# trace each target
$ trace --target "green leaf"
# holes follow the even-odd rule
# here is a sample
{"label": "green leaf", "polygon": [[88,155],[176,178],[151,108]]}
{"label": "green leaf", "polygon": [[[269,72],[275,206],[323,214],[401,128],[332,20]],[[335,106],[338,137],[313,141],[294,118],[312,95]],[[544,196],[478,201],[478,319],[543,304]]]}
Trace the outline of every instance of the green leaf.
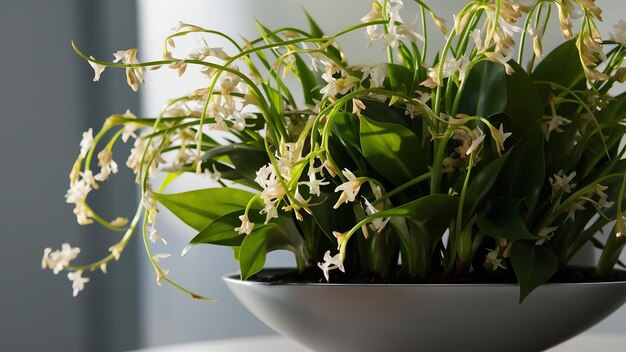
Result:
{"label": "green leaf", "polygon": [[418,176],[420,172],[426,170],[427,162],[427,156],[423,151],[419,138],[410,130],[397,124],[384,123],[376,122],[361,115],[360,132],[360,140],[363,154],[367,161],[377,172],[397,186],[401,185]]}
{"label": "green leaf", "polygon": [[520,297],[519,302],[521,303],[534,289],[548,281],[557,271],[558,267],[558,261],[556,257],[552,252],[548,246],[537,246],[531,242],[517,241],[512,247],[510,259],[519,283],[520,289]]}
{"label": "green leaf", "polygon": [[276,250],[282,249],[291,251],[297,256],[304,258],[304,242],[291,218],[281,217],[278,223],[272,223],[254,230],[248,235],[244,239],[241,244],[239,255],[241,278],[246,280],[253,275],[262,269],[265,263],[267,253]]}
{"label": "green leaf", "polygon": [[[576,39],[572,39],[562,44],[548,54],[539,64],[531,74],[533,81],[542,81],[553,82],[571,89],[581,84],[584,84],[584,73],[582,65],[579,59],[578,49],[576,45]],[[537,88],[542,102],[546,103],[551,91],[551,86],[544,84],[537,84]]]}
{"label": "green leaf", "polygon": [[159,202],[181,220],[196,230],[200,231],[215,219],[225,214],[244,209],[248,203],[254,196],[252,193],[234,188],[210,188],[174,194],[169,194],[155,193],[155,198]]}
{"label": "green leaf", "polygon": [[316,38],[321,38],[325,37],[323,32],[319,26],[312,17],[305,9],[304,11],[309,25],[311,37]]}
{"label": "green leaf", "polygon": [[[375,214],[380,217],[393,217],[390,222],[400,239],[402,247],[403,259],[403,264],[408,268],[409,274],[413,276],[425,274],[425,269],[431,265],[431,260],[434,249],[448,227],[455,214],[459,198],[446,195],[436,194],[426,196],[392,209],[387,209]],[[398,217],[408,218],[405,223],[397,221]]]}
{"label": "green leaf", "polygon": [[[189,243],[189,245],[205,244],[209,244],[227,246],[240,246],[245,236],[239,234],[234,229],[242,224],[239,218],[245,211],[242,209],[221,216],[215,219],[198,233]],[[255,223],[255,228],[258,229],[264,226],[265,217],[259,214],[257,210],[261,208],[260,206],[248,213],[249,220]]]}
{"label": "green leaf", "polygon": [[506,75],[506,114],[511,117],[510,121],[504,123],[508,132],[512,132],[514,137],[519,138],[527,133],[537,122],[541,123],[544,112],[544,104],[538,93],[533,81],[526,71],[514,61],[509,61],[509,63],[515,71],[512,75]]}
{"label": "green leaf", "polygon": [[536,239],[536,237],[528,230],[520,213],[519,208],[520,201],[518,199],[509,197],[494,197],[489,203],[486,210],[477,215],[477,225],[482,232],[493,237],[511,240]]}
{"label": "green leaf", "polygon": [[540,194],[545,180],[544,141],[541,125],[538,122],[511,150],[496,182],[496,188],[499,194],[505,195],[524,200],[527,207],[531,212],[537,203]]}
{"label": "green leaf", "polygon": [[395,64],[387,64],[387,69],[389,81],[394,92],[401,92],[410,95],[413,93],[413,84],[414,86],[413,77],[414,77],[413,72],[406,67],[401,65]]}
{"label": "green leaf", "polygon": [[360,98],[366,106],[364,112],[368,118],[381,123],[392,123],[403,126],[407,128],[411,128],[411,120],[405,113],[405,109],[394,106],[390,106],[383,102],[368,99],[364,97]]}
{"label": "green leaf", "polygon": [[317,79],[313,71],[307,65],[299,55],[295,55],[295,64],[297,71],[297,76],[300,81],[302,86],[305,103],[310,105],[314,105],[314,100],[321,100],[322,95],[321,95]]}
{"label": "green leaf", "polygon": [[263,145],[261,142],[247,142],[243,143],[237,143],[229,144],[210,149],[202,157],[202,161],[215,161],[226,156],[239,175],[249,180],[254,180],[256,176],[256,171],[269,162],[268,158]]}
{"label": "green leaf", "polygon": [[335,240],[333,233],[333,231],[345,232],[352,228],[356,221],[354,212],[347,206],[341,206],[337,209],[333,209],[332,206],[338,201],[340,194],[337,192],[328,193],[322,192],[318,202],[310,205],[310,209],[316,222],[319,227],[326,235],[330,240]]}
{"label": "green leaf", "polygon": [[332,134],[340,138],[347,146],[351,146],[360,152],[361,152],[360,139],[360,133],[359,118],[356,114],[344,112],[340,112],[333,116]]}
{"label": "green leaf", "polygon": [[463,206],[463,219],[469,219],[473,215],[478,205],[492,188],[503,166],[510,153],[506,153],[483,168],[470,182],[467,189]]}
{"label": "green leaf", "polygon": [[473,66],[467,79],[459,107],[459,111],[471,115],[476,115],[486,117],[499,113],[504,112],[507,105],[507,89],[504,69],[503,65],[494,63],[489,61],[482,61]]}

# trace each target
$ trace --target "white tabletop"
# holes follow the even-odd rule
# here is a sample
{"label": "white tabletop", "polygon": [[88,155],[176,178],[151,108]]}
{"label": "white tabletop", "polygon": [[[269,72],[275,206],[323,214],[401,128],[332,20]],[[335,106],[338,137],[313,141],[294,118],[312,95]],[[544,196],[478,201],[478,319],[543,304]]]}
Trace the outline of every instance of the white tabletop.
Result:
{"label": "white tabletop", "polygon": [[[142,352],[311,352],[299,344],[281,336],[271,335],[269,336],[261,336],[219,340],[150,348],[139,350]],[[547,351],[548,352],[626,352],[626,335],[620,334],[593,334],[587,333],[574,338],[558,346]]]}

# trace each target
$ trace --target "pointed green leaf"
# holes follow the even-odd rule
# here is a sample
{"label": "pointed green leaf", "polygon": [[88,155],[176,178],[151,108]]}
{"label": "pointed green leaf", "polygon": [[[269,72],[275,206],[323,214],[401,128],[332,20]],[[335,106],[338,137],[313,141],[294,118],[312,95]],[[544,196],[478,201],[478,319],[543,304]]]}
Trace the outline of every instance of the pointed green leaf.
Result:
{"label": "pointed green leaf", "polygon": [[304,10],[309,26],[310,33],[312,38],[321,38],[325,37],[323,32],[319,26],[312,17],[306,10]]}
{"label": "pointed green leaf", "polygon": [[281,217],[278,223],[272,223],[254,230],[248,235],[244,239],[241,244],[239,255],[241,277],[244,281],[262,269],[265,263],[267,253],[276,250],[282,249],[291,251],[297,256],[304,257],[304,242],[291,218]]}
{"label": "pointed green leaf", "polygon": [[[373,216],[377,218],[396,217],[404,217],[417,226],[423,234],[427,235],[430,240],[440,238],[448,227],[451,219],[455,216],[458,201],[457,197],[441,194],[435,194],[423,197],[402,205],[395,208],[387,209],[374,214]],[[411,240],[405,237],[409,233],[399,233],[399,235],[406,246],[410,247]]]}
{"label": "pointed green leaf", "polygon": [[302,86],[305,103],[310,105],[314,105],[314,100],[321,100],[322,96],[320,92],[320,88],[317,81],[315,74],[312,69],[308,67],[301,57],[295,54],[295,63],[298,74],[297,76],[300,81]]}
{"label": "pointed green leaf", "polygon": [[387,64],[387,70],[389,81],[394,92],[401,92],[409,95],[413,93],[413,84],[414,86],[413,77],[414,77],[413,72],[406,67],[401,65],[395,64]]}
{"label": "pointed green leaf", "polygon": [[556,257],[552,252],[548,246],[536,246],[533,242],[519,241],[513,245],[511,252],[511,262],[519,283],[520,289],[520,303],[536,288],[549,280],[558,270],[558,261]]}
{"label": "pointed green leaf", "polygon": [[337,209],[333,209],[331,205],[335,204],[339,200],[340,192],[334,192],[330,193],[322,192],[318,201],[310,205],[310,209],[316,222],[319,227],[329,239],[334,240],[333,231],[345,232],[352,228],[356,221],[354,212],[350,208],[349,206],[341,206]]}
{"label": "pointed green leaf", "polygon": [[463,208],[463,218],[468,219],[473,215],[478,205],[492,188],[503,166],[510,153],[506,153],[486,166],[474,177],[470,181],[465,196]]}
{"label": "pointed green leaf", "polygon": [[155,193],[155,198],[159,202],[185,223],[199,231],[201,230],[215,219],[223,215],[238,210],[243,210],[254,195],[249,192],[232,188],[210,188],[174,194],[169,194]]}
{"label": "pointed green leaf", "polygon": [[[246,235],[239,235],[234,229],[242,224],[239,217],[245,212],[241,209],[236,211],[223,215],[215,219],[198,233],[189,243],[189,245],[206,244],[229,246],[240,246]],[[254,223],[257,229],[264,226],[265,216],[258,213],[259,206],[257,209],[252,209],[248,215],[249,220]]]}
{"label": "pointed green leaf", "polygon": [[507,104],[507,89],[503,65],[494,63],[489,61],[482,61],[473,66],[467,78],[460,105],[459,112],[465,113],[469,115],[476,115],[485,117],[505,111]]}
{"label": "pointed green leaf", "polygon": [[544,184],[545,178],[544,143],[544,138],[540,124],[536,123],[527,133],[512,149],[504,165],[496,182],[496,188],[499,194],[510,196],[520,199],[524,199],[526,207],[531,211],[534,209]]}
{"label": "pointed green leaf", "polygon": [[506,132],[513,132],[512,138],[520,138],[526,134],[535,124],[543,122],[542,118],[544,114],[544,103],[541,99],[533,81],[523,68],[513,61],[508,62],[514,70],[513,75],[506,75],[506,107],[505,112],[511,119],[503,123],[506,128]]}
{"label": "pointed green leaf", "polygon": [[512,240],[533,239],[537,238],[528,230],[520,213],[519,208],[520,201],[518,199],[509,197],[494,197],[488,204],[487,209],[477,215],[476,221],[479,228],[484,233],[493,237]]}
{"label": "pointed green leaf", "polygon": [[356,114],[344,112],[340,112],[333,116],[332,134],[340,138],[347,146],[352,146],[361,153],[360,138],[360,133],[359,118]]}
{"label": "pointed green leaf", "polygon": [[426,170],[427,162],[427,156],[423,151],[419,138],[410,130],[402,126],[395,124],[377,122],[367,118],[364,116],[360,116],[360,143],[362,148],[363,154],[368,162],[377,172],[397,186],[401,185],[418,176],[420,172]]}
{"label": "pointed green leaf", "polygon": [[266,153],[263,144],[255,141],[256,142],[235,143],[225,145],[210,149],[202,157],[202,161],[215,161],[221,158],[227,158],[227,160],[231,162],[238,174],[249,180],[254,180],[256,176],[256,172],[264,165],[266,165],[269,161]]}
{"label": "pointed green leaf", "polygon": [[[534,81],[542,81],[553,82],[568,88],[573,88],[584,83],[585,78],[583,68],[579,58],[578,49],[576,45],[576,39],[572,39],[562,44],[548,54],[539,64],[532,73],[531,76]],[[551,87],[547,84],[539,83],[537,87],[542,102],[546,103],[551,91]]]}

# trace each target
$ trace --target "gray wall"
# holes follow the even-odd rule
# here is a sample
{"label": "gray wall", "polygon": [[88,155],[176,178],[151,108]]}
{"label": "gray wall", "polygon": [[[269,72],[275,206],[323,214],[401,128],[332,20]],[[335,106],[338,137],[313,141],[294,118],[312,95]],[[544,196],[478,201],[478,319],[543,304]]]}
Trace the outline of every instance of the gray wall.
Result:
{"label": "gray wall", "polygon": [[[40,270],[40,261],[44,246],[58,248],[64,241],[79,246],[83,250],[79,258],[85,261],[102,256],[113,241],[112,235],[94,227],[79,227],[70,208],[64,201],[64,193],[68,186],[68,172],[77,153],[82,131],[91,126],[98,127],[108,114],[137,106],[136,95],[128,94],[120,74],[115,77],[104,76],[100,84],[91,83],[92,69],[71,50],[70,39],[74,38],[88,52],[109,59],[114,48],[136,46],[134,3],[127,1],[87,2],[79,0],[12,0],[3,2],[0,8],[0,30],[3,46],[0,62],[0,239],[0,266],[3,274],[0,283],[0,351],[118,351],[138,346],[137,329],[136,260],[134,247],[119,263],[110,266],[110,274],[106,277],[97,273],[89,274],[92,280],[77,298],[72,297],[71,283],[63,272],[56,277],[49,271]],[[121,191],[94,200],[94,207],[101,209],[114,209],[116,213],[128,210],[134,201],[134,187],[126,182],[116,182]]]}

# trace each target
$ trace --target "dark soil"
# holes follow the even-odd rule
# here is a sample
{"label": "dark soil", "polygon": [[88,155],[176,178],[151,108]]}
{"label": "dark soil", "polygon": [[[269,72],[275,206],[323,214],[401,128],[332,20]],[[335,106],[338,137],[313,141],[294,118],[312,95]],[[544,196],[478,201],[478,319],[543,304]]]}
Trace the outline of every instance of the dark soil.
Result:
{"label": "dark soil", "polygon": [[[514,273],[510,271],[488,272],[475,272],[464,276],[444,275],[440,273],[426,279],[416,278],[407,275],[385,276],[378,274],[347,274],[336,270],[330,273],[330,282],[344,284],[471,284],[518,283]],[[626,271],[616,270],[606,277],[596,276],[594,268],[568,267],[557,272],[549,282],[554,283],[610,282],[615,281],[626,281]],[[296,270],[275,274],[271,270],[254,275],[248,280],[275,284],[296,283],[327,283],[320,269],[311,267],[300,273]]]}

